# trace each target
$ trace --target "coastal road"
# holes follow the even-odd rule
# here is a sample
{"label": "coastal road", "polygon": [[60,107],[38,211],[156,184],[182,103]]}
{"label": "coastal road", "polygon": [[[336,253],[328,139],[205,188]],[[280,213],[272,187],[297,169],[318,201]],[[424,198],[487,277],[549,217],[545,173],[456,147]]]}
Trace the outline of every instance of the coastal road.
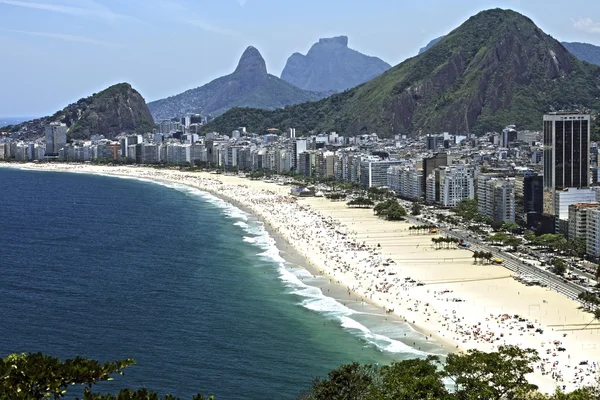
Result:
{"label": "coastal road", "polygon": [[550,288],[566,296],[579,302],[578,295],[587,289],[572,282],[566,280],[540,267],[525,263],[510,253],[503,252],[492,246],[486,246],[474,241],[469,232],[458,230],[449,230],[442,228],[439,230],[444,234],[470,243],[470,250],[477,251],[491,252],[493,256],[504,260],[503,265],[510,270],[522,274],[531,275]]}
{"label": "coastal road", "polygon": [[[495,257],[502,259],[504,267],[519,274],[530,275],[549,288],[562,294],[578,302],[582,303],[578,298],[579,294],[587,289],[570,281],[568,281],[540,267],[526,263],[517,258],[512,254],[503,252],[492,246],[482,244],[476,236],[471,232],[465,230],[454,228],[447,228],[438,223],[440,229],[440,233],[454,238],[458,241],[462,240],[470,244],[471,251],[479,251],[490,252]],[[425,222],[419,218],[409,217],[409,220],[414,223],[421,224]]]}

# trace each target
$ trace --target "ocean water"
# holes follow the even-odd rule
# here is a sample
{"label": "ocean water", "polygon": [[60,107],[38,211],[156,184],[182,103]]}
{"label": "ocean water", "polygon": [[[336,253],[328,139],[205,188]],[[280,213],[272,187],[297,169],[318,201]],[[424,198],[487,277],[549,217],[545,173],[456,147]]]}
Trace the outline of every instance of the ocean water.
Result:
{"label": "ocean water", "polygon": [[123,377],[95,386],[98,391],[112,391],[124,387],[145,387],[186,398],[196,393],[213,394],[220,399],[292,399],[315,378],[346,362],[385,363],[438,351],[423,336],[400,321],[388,320],[374,307],[367,305],[353,306],[324,294],[326,279],[313,277],[300,266],[286,262],[259,220],[213,196],[182,186],[83,174],[26,171],[0,168],[0,232],[2,236],[0,256],[0,355],[39,351],[64,358],[82,356],[105,361],[131,357],[138,363],[126,369]]}

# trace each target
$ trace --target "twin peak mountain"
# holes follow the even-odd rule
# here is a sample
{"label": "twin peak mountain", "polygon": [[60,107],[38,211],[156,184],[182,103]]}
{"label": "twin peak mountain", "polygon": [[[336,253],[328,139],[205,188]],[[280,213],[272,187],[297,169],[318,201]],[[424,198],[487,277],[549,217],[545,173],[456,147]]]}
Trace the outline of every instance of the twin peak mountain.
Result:
{"label": "twin peak mountain", "polygon": [[388,64],[375,57],[370,57],[348,48],[348,38],[344,36],[332,38],[320,39],[318,43],[314,44],[306,55],[295,53],[289,58],[280,78],[268,73],[264,59],[256,48],[251,46],[244,51],[234,72],[226,76],[218,78],[207,84],[167,98],[147,103],[155,121],[189,113],[217,116],[234,107],[247,107],[273,110],[289,105],[318,100],[365,82],[390,68]]}

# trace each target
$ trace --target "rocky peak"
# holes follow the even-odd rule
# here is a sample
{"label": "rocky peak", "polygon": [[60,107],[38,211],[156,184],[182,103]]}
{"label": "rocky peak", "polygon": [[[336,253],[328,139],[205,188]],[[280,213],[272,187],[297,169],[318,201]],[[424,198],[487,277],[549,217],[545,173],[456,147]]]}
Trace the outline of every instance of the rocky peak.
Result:
{"label": "rocky peak", "polygon": [[333,44],[340,45],[344,47],[348,47],[348,37],[346,36],[336,36],[338,37],[328,38],[320,38],[318,43],[321,44]]}
{"label": "rocky peak", "polygon": [[318,42],[313,44],[306,55],[295,53],[290,56],[282,73],[281,78],[294,85],[306,90],[321,92],[332,91],[339,92],[354,87],[367,81],[389,69],[390,65],[375,57],[370,57],[348,47],[348,36],[338,36],[330,38],[321,38]]}
{"label": "rocky peak", "polygon": [[237,67],[234,74],[239,75],[243,75],[249,77],[267,79],[268,75],[265,61],[258,50],[254,46],[249,46],[242,55],[240,59]]}

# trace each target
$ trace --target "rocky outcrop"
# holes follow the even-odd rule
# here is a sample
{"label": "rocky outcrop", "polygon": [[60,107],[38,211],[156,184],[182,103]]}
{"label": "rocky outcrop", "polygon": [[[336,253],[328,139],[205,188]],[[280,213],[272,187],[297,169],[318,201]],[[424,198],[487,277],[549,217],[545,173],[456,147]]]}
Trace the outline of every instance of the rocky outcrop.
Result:
{"label": "rocky outcrop", "polygon": [[264,59],[255,47],[250,46],[243,53],[236,69],[232,74],[219,78],[205,85],[168,98],[150,102],[148,105],[155,120],[170,118],[190,113],[217,116],[234,107],[250,107],[273,110],[284,106],[323,98],[330,93],[315,93],[302,90],[268,73]]}
{"label": "rocky outcrop", "polygon": [[364,83],[388,70],[391,66],[378,58],[365,55],[355,50],[348,48],[348,39],[345,35],[331,38],[323,38],[313,45],[306,55],[295,53],[289,57],[280,78],[302,89],[313,91],[331,91],[340,92]]}
{"label": "rocky outcrop", "polygon": [[72,139],[87,139],[94,135],[103,135],[107,138],[111,139],[122,133],[139,133],[150,132],[154,126],[152,117],[143,97],[127,83],[121,83],[112,86],[98,93],[71,104],[51,116],[40,118],[3,128],[12,132],[19,132],[20,137],[27,139],[41,137],[44,133],[45,126],[52,122],[62,122],[68,126],[68,136]]}

